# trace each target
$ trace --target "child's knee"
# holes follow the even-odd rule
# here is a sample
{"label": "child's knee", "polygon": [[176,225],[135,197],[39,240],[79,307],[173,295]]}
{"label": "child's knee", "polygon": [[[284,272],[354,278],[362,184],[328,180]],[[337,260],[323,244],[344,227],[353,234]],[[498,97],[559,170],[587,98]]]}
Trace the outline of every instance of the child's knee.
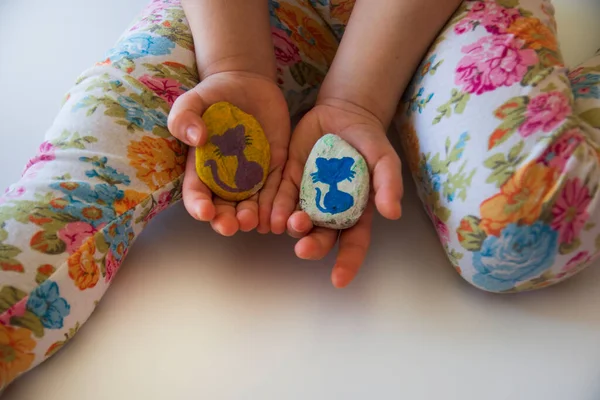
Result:
{"label": "child's knee", "polygon": [[596,150],[578,133],[567,131],[545,147],[537,156],[525,162],[504,182],[499,186],[496,193],[477,202],[461,203],[453,208],[449,207],[450,223],[456,221],[454,226],[447,228],[456,235],[450,238],[446,246],[449,256],[463,277],[475,286],[487,291],[497,292],[525,291],[546,287],[565,280],[587,267],[596,256],[600,238],[600,228],[592,222],[598,219],[598,203],[600,199],[597,182],[600,178],[600,172]]}

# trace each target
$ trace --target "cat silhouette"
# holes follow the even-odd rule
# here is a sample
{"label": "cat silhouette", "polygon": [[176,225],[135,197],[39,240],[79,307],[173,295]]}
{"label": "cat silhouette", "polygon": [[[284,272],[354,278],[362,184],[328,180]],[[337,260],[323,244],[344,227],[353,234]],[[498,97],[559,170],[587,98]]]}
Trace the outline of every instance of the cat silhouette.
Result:
{"label": "cat silhouette", "polygon": [[350,157],[336,158],[327,159],[320,157],[316,159],[317,171],[311,174],[313,183],[323,183],[329,185],[329,189],[323,199],[323,205],[321,205],[321,200],[322,194],[320,188],[315,188],[316,192],[316,207],[323,213],[338,214],[346,211],[354,205],[354,198],[349,194],[338,189],[337,185],[345,180],[352,181],[356,174],[351,168],[354,164],[354,159]]}
{"label": "cat silhouette", "polygon": [[245,126],[239,125],[234,128],[228,130],[222,135],[210,137],[210,142],[217,147],[216,153],[219,157],[226,156],[233,156],[237,158],[238,166],[234,176],[235,188],[231,187],[222,180],[219,175],[217,161],[215,160],[207,160],[204,165],[210,168],[215,183],[224,190],[233,193],[239,193],[249,191],[262,182],[264,175],[263,169],[259,163],[247,159],[244,153],[246,146],[251,144],[251,138],[245,134]]}

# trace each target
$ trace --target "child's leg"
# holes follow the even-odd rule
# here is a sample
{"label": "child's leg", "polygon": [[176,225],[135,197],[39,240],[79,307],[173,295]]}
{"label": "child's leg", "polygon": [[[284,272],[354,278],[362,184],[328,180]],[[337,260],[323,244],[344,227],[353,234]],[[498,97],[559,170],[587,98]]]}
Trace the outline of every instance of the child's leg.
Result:
{"label": "child's leg", "polygon": [[552,5],[546,0],[487,1],[465,1],[426,57],[406,95],[406,107],[398,118],[408,165],[416,181],[420,195],[451,261],[464,278],[479,288],[497,292],[528,290],[547,286],[568,278],[588,265],[596,256],[600,247],[599,196],[598,142],[600,132],[599,57],[569,75],[563,66],[556,39]]}
{"label": "child's leg", "polygon": [[180,181],[184,169],[186,149],[170,135],[166,128],[169,109],[176,97],[198,83],[191,36],[181,8],[175,1],[154,1],[134,27],[125,33],[118,43],[97,66],[87,71],[69,93],[37,156],[30,161],[21,180],[8,188],[0,200],[0,388],[4,387],[17,376],[41,362],[62,347],[86,320],[106,290],[135,238],[151,218],[180,198]]}
{"label": "child's leg", "polygon": [[[151,5],[98,65],[86,72],[68,95],[64,105],[40,148],[39,154],[29,163],[22,179],[10,187],[0,199],[0,389],[60,349],[87,319],[108,287],[135,238],[154,216],[179,199],[187,149],[169,135],[166,127],[169,108],[177,97],[198,83],[191,34],[178,0],[154,0]],[[292,116],[313,105],[318,88],[337,48],[338,40],[311,5],[302,0],[272,1],[271,5],[273,38],[278,63],[279,83],[288,100]]]}

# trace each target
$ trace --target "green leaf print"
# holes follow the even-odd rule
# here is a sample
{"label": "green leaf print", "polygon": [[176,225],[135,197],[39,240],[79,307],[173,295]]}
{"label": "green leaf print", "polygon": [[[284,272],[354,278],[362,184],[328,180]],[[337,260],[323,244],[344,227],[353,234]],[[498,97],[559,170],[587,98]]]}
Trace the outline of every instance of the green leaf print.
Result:
{"label": "green leaf print", "polygon": [[579,238],[575,238],[571,243],[562,243],[559,248],[559,253],[563,255],[569,254],[577,250],[581,245],[582,244]]}
{"label": "green leaf print", "polygon": [[500,153],[493,155],[484,161],[484,166],[493,171],[487,179],[485,183],[495,183],[498,188],[502,186],[516,171],[518,167],[525,158],[521,153],[524,147],[524,141],[521,141],[512,147],[508,154],[508,158],[502,153]]}
{"label": "green leaf print", "polygon": [[109,244],[106,241],[103,234],[96,234],[95,237],[95,242],[96,248],[99,252],[104,254],[108,252],[109,248]]}
{"label": "green leaf print", "polygon": [[432,124],[435,125],[439,123],[444,118],[448,118],[452,115],[453,111],[457,114],[461,114],[463,113],[470,98],[470,93],[461,92],[454,88],[451,92],[451,99],[446,103],[437,108],[439,115],[435,117]]}
{"label": "green leaf print", "polygon": [[108,74],[103,74],[103,75],[93,78],[92,82],[88,86],[85,91],[91,91],[97,89],[102,89],[103,92],[108,92],[113,91],[119,93],[125,92],[125,87],[121,81],[112,79]]}
{"label": "green leaf print", "polygon": [[194,50],[193,39],[190,31],[187,25],[184,23],[185,17],[183,10],[179,9],[168,9],[166,12],[167,20],[161,24],[151,24],[146,30],[169,39],[170,40],[189,50]]}
{"label": "green leaf print", "polygon": [[497,4],[503,7],[508,8],[516,8],[519,4],[519,0],[497,0]]}
{"label": "green leaf print", "polygon": [[170,133],[167,128],[157,125],[153,128],[152,133],[155,135],[167,139],[172,137]]}
{"label": "green leaf print", "polygon": [[4,286],[0,291],[0,314],[2,314],[7,311],[7,310],[27,296],[27,293],[15,287],[9,286]]}
{"label": "green leaf print", "polygon": [[87,136],[81,137],[77,132],[71,133],[67,130],[64,130],[60,137],[57,139],[50,142],[56,147],[63,149],[80,149],[82,150],[86,148],[86,144],[95,143],[99,140],[95,137],[91,136]]}
{"label": "green leaf print", "polygon": [[592,127],[600,129],[600,108],[594,108],[589,110],[588,110],[580,114],[579,113],[579,117],[592,126]]}
{"label": "green leaf print", "polygon": [[22,252],[20,249],[14,246],[0,243],[0,270],[7,271],[20,272],[20,273],[24,272],[24,267],[19,261],[14,258]]}
{"label": "green leaf print", "polygon": [[[536,86],[554,72],[554,67],[545,67],[542,59],[542,62],[536,63],[534,66],[530,67],[528,71],[521,81],[522,86]],[[547,63],[551,63],[548,60]]]}
{"label": "green leaf print", "polygon": [[49,357],[53,355],[66,345],[75,335],[79,331],[80,327],[80,322],[77,322],[75,327],[69,329],[69,333],[65,333],[65,340],[56,342],[49,347],[45,353],[45,357]]}
{"label": "green leaf print", "polygon": [[480,251],[484,241],[487,237],[486,233],[480,228],[480,219],[474,216],[468,216],[463,218],[457,231],[458,238],[461,245],[465,250],[473,252]]}
{"label": "green leaf print", "polygon": [[46,254],[54,255],[61,254],[66,251],[66,244],[62,240],[57,237],[56,233],[49,232],[45,231],[40,231],[32,237],[30,244],[33,249],[39,252]]}
{"label": "green leaf print", "polygon": [[173,79],[190,88],[194,87],[199,80],[197,71],[182,64],[171,62],[166,62],[162,64],[156,65],[145,63],[143,65],[153,76],[165,79]]}
{"label": "green leaf print", "polygon": [[448,173],[447,179],[443,185],[443,195],[449,199],[454,193],[458,193],[458,198],[464,201],[466,200],[467,188],[471,186],[472,180],[476,171],[477,170],[473,170],[466,176],[465,169],[468,163],[466,160],[461,166],[457,173]]}
{"label": "green leaf print", "polygon": [[447,208],[442,206],[436,206],[432,208],[434,213],[442,222],[447,223],[450,217],[451,213],[450,209]]}
{"label": "green leaf print", "polygon": [[315,86],[320,84],[324,80],[325,75],[315,67],[305,62],[302,61],[295,64],[290,67],[290,72],[295,81],[301,86]]}
{"label": "green leaf print", "polygon": [[526,106],[529,102],[529,98],[525,96],[519,96],[511,99],[505,103],[494,112],[494,115],[499,119],[503,121],[490,136],[488,143],[488,151],[503,143],[514,134],[519,127],[525,122],[526,118],[525,114],[526,110]]}
{"label": "green leaf print", "polygon": [[17,317],[15,316],[10,319],[10,323],[15,326],[19,326],[28,329],[33,332],[34,335],[39,338],[43,337],[44,333],[44,329],[41,321],[39,317],[30,311],[26,311],[22,317]]}
{"label": "green leaf print", "polygon": [[40,285],[48,279],[56,270],[54,266],[47,264],[39,267],[38,267],[35,280],[38,285]]}
{"label": "green leaf print", "polygon": [[459,264],[460,260],[462,260],[464,256],[463,254],[451,248],[447,245],[446,244],[445,249],[450,262],[455,268],[459,268]]}

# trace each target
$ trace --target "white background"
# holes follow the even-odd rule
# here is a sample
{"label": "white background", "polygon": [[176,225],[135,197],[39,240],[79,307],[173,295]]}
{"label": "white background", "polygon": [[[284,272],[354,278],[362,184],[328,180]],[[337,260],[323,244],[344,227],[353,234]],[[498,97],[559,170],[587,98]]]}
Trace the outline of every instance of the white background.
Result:
{"label": "white background", "polygon": [[[556,399],[597,400],[600,396],[600,265],[566,283],[537,293],[509,296],[490,295],[469,287],[451,270],[407,179],[408,192],[404,204],[405,216],[401,222],[376,221],[373,246],[360,278],[348,290],[336,291],[328,283],[332,258],[316,263],[295,260],[290,238],[243,234],[230,239],[220,238],[206,226],[192,221],[179,206],[161,215],[140,238],[98,310],[66,349],[7,389],[4,400],[207,399],[436,399],[453,400]],[[16,179],[29,156],[33,154],[56,113],[62,97],[79,73],[98,59],[143,6],[146,0],[0,0],[0,189]],[[568,62],[577,63],[600,47],[600,4],[595,0],[556,0],[562,45]]]}

